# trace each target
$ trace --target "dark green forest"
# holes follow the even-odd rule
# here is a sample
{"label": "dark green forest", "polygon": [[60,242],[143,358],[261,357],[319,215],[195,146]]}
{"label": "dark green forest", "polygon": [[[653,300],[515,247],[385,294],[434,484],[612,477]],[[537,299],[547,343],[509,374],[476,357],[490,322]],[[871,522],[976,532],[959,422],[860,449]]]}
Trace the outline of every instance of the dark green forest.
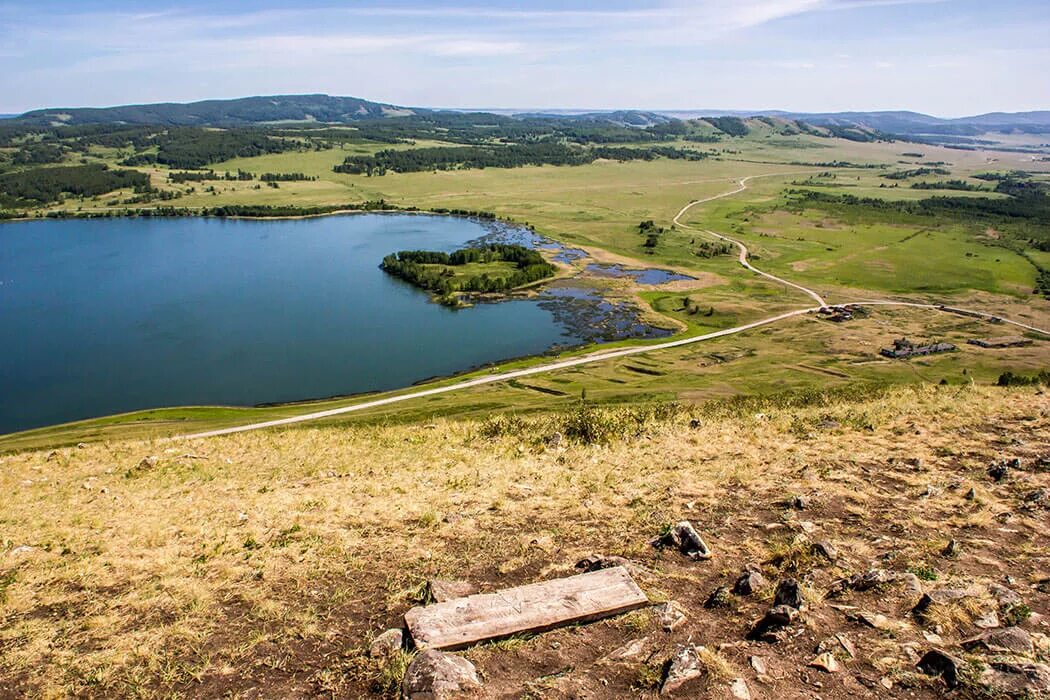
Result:
{"label": "dark green forest", "polygon": [[[447,300],[456,292],[491,293],[504,292],[554,275],[555,267],[545,261],[539,252],[519,245],[505,244],[493,244],[485,246],[464,248],[450,253],[435,251],[402,251],[386,256],[380,267],[386,272],[421,288],[431,291]],[[515,272],[505,276],[493,276],[483,274],[457,280],[452,268],[473,263],[487,263],[506,262],[515,265]]]}

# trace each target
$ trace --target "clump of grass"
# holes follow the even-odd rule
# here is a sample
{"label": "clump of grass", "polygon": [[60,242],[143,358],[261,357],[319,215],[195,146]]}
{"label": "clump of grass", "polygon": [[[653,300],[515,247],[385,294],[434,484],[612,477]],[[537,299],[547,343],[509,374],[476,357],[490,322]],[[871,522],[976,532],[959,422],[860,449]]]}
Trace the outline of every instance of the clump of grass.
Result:
{"label": "clump of grass", "polygon": [[561,430],[568,438],[584,444],[604,444],[619,439],[634,437],[657,424],[671,420],[682,412],[682,406],[675,402],[645,404],[631,407],[599,407],[582,401],[575,409],[558,417]]}
{"label": "clump of grass", "polygon": [[926,581],[935,581],[939,578],[939,574],[933,566],[924,562],[913,564],[907,567],[907,571],[915,575],[920,579]]}
{"label": "clump of grass", "polygon": [[400,650],[387,657],[376,661],[372,672],[371,685],[374,692],[390,695],[398,693],[409,665],[414,657],[414,653]]}
{"label": "clump of grass", "polygon": [[661,684],[664,672],[664,664],[646,663],[639,668],[635,679],[631,687],[638,690],[650,690],[658,688]]}
{"label": "clump of grass", "polygon": [[491,439],[508,436],[521,436],[536,429],[534,423],[514,413],[501,413],[486,417],[482,422],[477,432],[482,438]]}
{"label": "clump of grass", "polygon": [[775,541],[768,546],[769,554],[766,563],[773,567],[780,573],[805,574],[822,562],[813,552],[812,544],[805,538],[800,535],[786,540]]}

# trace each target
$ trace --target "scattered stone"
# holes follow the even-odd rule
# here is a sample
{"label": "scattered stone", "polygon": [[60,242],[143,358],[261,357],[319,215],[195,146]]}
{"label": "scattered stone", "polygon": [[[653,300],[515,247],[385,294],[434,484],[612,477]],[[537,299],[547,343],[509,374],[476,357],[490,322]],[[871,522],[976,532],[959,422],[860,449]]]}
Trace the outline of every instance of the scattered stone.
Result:
{"label": "scattered stone", "polygon": [[678,648],[668,664],[661,687],[660,693],[663,695],[672,693],[686,683],[703,675],[705,671],[701,663],[699,652],[705,648],[701,646],[689,645]]}
{"label": "scattered stone", "polygon": [[76,444],[76,448],[79,449],[84,449],[88,447],[87,443],[81,442]]}
{"label": "scattered stone", "polygon": [[839,633],[831,637],[824,639],[817,647],[817,654],[829,653],[833,654],[840,650],[845,652],[851,658],[856,658],[856,651],[855,647],[849,638],[845,634]]}
{"label": "scattered stone", "polygon": [[796,495],[792,497],[790,503],[791,507],[796,510],[804,510],[808,508],[810,504],[809,499],[804,496],[800,495]]}
{"label": "scattered stone", "polygon": [[1013,606],[1022,604],[1023,600],[1021,596],[1013,590],[1000,584],[993,584],[989,586],[989,594],[993,596],[998,604],[1002,608],[1008,608]]}
{"label": "scattered stone", "polygon": [[837,550],[833,544],[825,540],[821,540],[813,543],[811,546],[811,550],[813,554],[820,556],[832,562],[836,561],[838,557]]}
{"label": "scattered stone", "polygon": [[949,540],[949,541],[942,551],[942,555],[949,558],[955,558],[959,555],[961,548],[961,544],[954,538]]}
{"label": "scattered stone", "polygon": [[735,678],[730,682],[729,690],[732,697],[737,700],[751,700],[751,695],[745,680],[742,678]]}
{"label": "scattered stone", "polygon": [[988,470],[988,474],[994,481],[999,482],[1003,481],[1007,476],[1009,472],[1009,467],[1005,461],[999,461],[1001,462],[996,462],[991,465]]}
{"label": "scattered stone", "polygon": [[686,617],[678,605],[673,601],[669,601],[656,606],[655,611],[661,628],[666,632],[670,632],[685,622]]}
{"label": "scattered stone", "polygon": [[1050,666],[1039,663],[1026,663],[994,662],[980,675],[980,682],[992,697],[1002,696],[1030,698],[1045,697],[1050,691]]}
{"label": "scattered stone", "polygon": [[920,660],[916,665],[919,670],[930,676],[941,676],[949,688],[955,688],[959,682],[959,670],[963,662],[959,659],[939,649],[930,649]]}
{"label": "scattered stone", "polygon": [[874,629],[883,630],[890,630],[894,627],[890,620],[883,614],[860,611],[853,616],[853,619]]}
{"label": "scattered stone", "polygon": [[633,572],[635,567],[630,561],[623,557],[617,556],[591,555],[582,559],[575,564],[575,568],[582,570],[586,572],[590,572],[622,566]]}
{"label": "scattered stone", "polygon": [[808,663],[808,666],[830,673],[835,673],[840,670],[840,666],[834,655],[829,652],[820,654]]}
{"label": "scattered stone", "polygon": [[720,586],[713,591],[705,602],[704,607],[710,609],[728,607],[732,601],[730,594],[730,589],[726,586]]}
{"label": "scattered stone", "polygon": [[763,658],[755,655],[749,656],[749,662],[754,671],[760,676],[767,675],[767,664]]}
{"label": "scattered stone", "polygon": [[966,598],[973,597],[972,591],[964,589],[956,589],[942,588],[925,593],[918,603],[912,608],[912,613],[920,617],[924,616],[930,608],[939,605],[943,605],[958,601]]}
{"label": "scattered stone", "polygon": [[991,629],[1000,627],[1000,620],[996,610],[992,610],[975,619],[973,623],[976,627],[984,629]]}
{"label": "scattered stone", "polygon": [[1027,631],[1018,627],[1008,627],[989,632],[977,637],[960,642],[963,648],[969,651],[979,651],[995,653],[1007,653],[1011,652],[1030,655],[1034,652],[1034,645],[1031,637]]}
{"label": "scattered stone", "polygon": [[406,671],[402,686],[402,695],[407,700],[442,700],[466,695],[482,687],[475,668],[468,660],[459,656],[434,650],[426,650],[416,656]]}
{"label": "scattered stone", "polygon": [[732,592],[737,595],[742,596],[751,595],[767,585],[766,580],[758,568],[752,565],[748,565],[736,581],[733,587]]}
{"label": "scattered stone", "polygon": [[564,437],[562,433],[557,431],[544,438],[544,442],[547,447],[553,449],[559,448],[562,444]]}
{"label": "scattered stone", "polygon": [[434,602],[439,603],[443,603],[447,601],[472,595],[477,592],[476,586],[466,581],[453,581],[438,579],[430,579],[427,584],[428,598]]}
{"label": "scattered stone", "polygon": [[1044,487],[1025,493],[1024,500],[1025,502],[1031,504],[1041,504],[1047,501],[1048,493]]}
{"label": "scattered stone", "polygon": [[795,620],[799,617],[799,609],[788,605],[778,605],[771,608],[752,628],[746,637],[751,640],[773,642],[779,641],[784,635],[785,629]]}
{"label": "scattered stone", "polygon": [[387,630],[374,638],[369,648],[369,656],[373,658],[389,658],[402,649],[404,642],[404,637],[402,629],[397,628]]}
{"label": "scattered stone", "polygon": [[966,492],[965,497],[966,499],[971,501],[976,500],[977,494],[975,487],[972,487]]}
{"label": "scattered stone", "polygon": [[714,555],[709,547],[689,521],[680,521],[672,530],[670,534],[671,542],[678,548],[680,552],[692,559],[701,560],[709,559]]}
{"label": "scattered stone", "polygon": [[872,569],[862,574],[856,574],[851,577],[834,581],[825,596],[833,598],[840,596],[850,590],[862,592],[873,589],[888,583],[895,578],[884,569]]}
{"label": "scattered stone", "polygon": [[943,644],[943,638],[939,634],[929,631],[925,630],[921,633],[926,641],[932,644]]}
{"label": "scattered stone", "polygon": [[631,641],[615,650],[609,654],[608,659],[615,661],[619,661],[633,658],[639,656],[643,652],[648,641],[647,636]]}
{"label": "scattered stone", "polygon": [[9,556],[16,557],[26,554],[28,554],[32,552],[34,548],[29,545],[23,545],[16,547],[9,552]]}
{"label": "scattered stone", "polygon": [[46,461],[52,461],[58,458],[61,454],[56,450],[51,450],[46,457]]}
{"label": "scattered stone", "polygon": [[932,485],[927,485],[923,492],[922,497],[928,498],[937,497],[940,493],[940,489]]}
{"label": "scattered stone", "polygon": [[692,418],[689,423],[689,427],[692,429],[699,429],[702,425],[701,421],[696,418]]}
{"label": "scattered stone", "polygon": [[897,582],[904,582],[907,589],[911,592],[918,594],[923,594],[923,587],[921,582],[917,575],[909,572],[892,573],[891,580]]}
{"label": "scattered stone", "polygon": [[798,525],[803,532],[807,534],[811,534],[815,532],[819,528],[816,524],[810,521],[798,521]]}
{"label": "scattered stone", "polygon": [[789,606],[797,610],[801,610],[805,605],[805,601],[802,595],[798,582],[792,579],[784,579],[779,583],[775,594],[774,607],[783,606]]}

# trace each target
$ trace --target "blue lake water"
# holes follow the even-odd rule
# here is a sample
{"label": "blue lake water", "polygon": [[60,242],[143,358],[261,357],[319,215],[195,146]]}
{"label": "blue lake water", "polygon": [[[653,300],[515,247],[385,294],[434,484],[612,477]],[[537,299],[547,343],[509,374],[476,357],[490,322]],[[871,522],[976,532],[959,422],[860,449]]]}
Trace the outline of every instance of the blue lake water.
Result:
{"label": "blue lake water", "polygon": [[[203,404],[250,405],[390,389],[490,363],[597,339],[585,312],[559,312],[556,299],[517,299],[455,311],[431,302],[427,294],[383,273],[377,266],[385,254],[404,249],[452,250],[493,231],[487,225],[460,218],[377,214],[271,221],[200,219],[133,219],[61,220],[0,224],[0,433],[142,408]],[[601,322],[636,337],[653,330],[627,322]]]}

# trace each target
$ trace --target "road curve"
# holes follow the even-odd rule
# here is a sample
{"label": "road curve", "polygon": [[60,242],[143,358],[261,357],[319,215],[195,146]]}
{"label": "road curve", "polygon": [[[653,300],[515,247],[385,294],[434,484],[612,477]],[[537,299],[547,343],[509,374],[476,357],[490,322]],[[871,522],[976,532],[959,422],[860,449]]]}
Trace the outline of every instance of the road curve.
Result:
{"label": "road curve", "polygon": [[[824,299],[814,291],[753,267],[748,260],[748,250],[741,242],[711,231],[701,231],[736,245],[740,252],[739,263],[748,270],[782,284],[799,290],[817,302],[818,306],[794,310],[739,326],[702,335],[664,342],[595,353],[527,368],[482,376],[443,386],[419,390],[351,405],[267,421],[167,438],[166,440],[181,440],[206,438],[268,428],[284,426],[346,414],[416,399],[558,370],[692,344],[736,334],[814,312],[827,305]],[[1050,337],[1049,331],[985,312],[933,304],[884,300],[863,300],[850,303],[861,306],[900,306],[966,314],[1009,324]],[[676,225],[689,230],[698,230],[681,223],[680,218],[693,206],[736,194],[747,189],[747,182],[755,178],[791,174],[787,173],[772,173],[764,175],[749,176],[740,180],[737,189],[690,202],[677,213],[673,220]]]}
{"label": "road curve", "polygon": [[735,245],[739,250],[739,256],[738,260],[741,265],[752,272],[786,286],[799,290],[817,302],[821,307],[827,306],[827,302],[815,291],[758,269],[751,265],[748,259],[749,251],[743,243],[737,240],[713,231],[696,229],[680,221],[681,217],[690,209],[697,205],[736,194],[746,190],[748,181],[758,177],[770,177],[778,175],[786,175],[792,173],[772,173],[774,174],[756,175],[745,177],[739,180],[737,189],[702,199],[695,200],[684,206],[675,216],[672,221],[677,226],[684,229],[704,233]]}

